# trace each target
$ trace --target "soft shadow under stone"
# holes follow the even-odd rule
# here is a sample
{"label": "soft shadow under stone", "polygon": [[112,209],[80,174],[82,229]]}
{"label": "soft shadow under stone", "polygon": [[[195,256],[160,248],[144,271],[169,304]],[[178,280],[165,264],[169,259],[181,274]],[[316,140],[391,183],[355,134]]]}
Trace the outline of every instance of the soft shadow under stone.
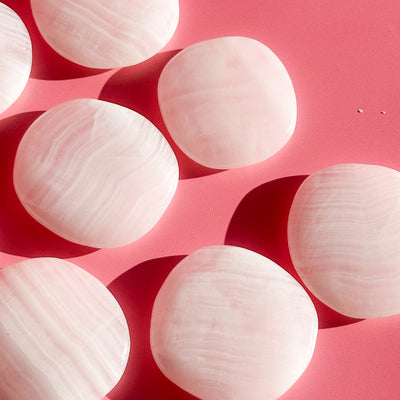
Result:
{"label": "soft shadow under stone", "polygon": [[287,271],[302,284],[310,296],[316,308],[319,319],[319,328],[326,328],[350,324],[360,320],[351,318],[338,313],[325,305],[314,296],[310,292],[301,281],[292,264],[288,248],[287,237],[287,224],[289,211],[295,194],[298,188],[307,176],[306,175],[285,177],[264,183],[251,191],[243,198],[232,216],[225,238],[225,244],[241,246],[257,252],[271,259]]}
{"label": "soft shadow under stone", "polygon": [[107,397],[112,400],[152,399],[175,400],[193,400],[198,399],[184,391],[167,379],[156,366],[150,348],[150,326],[151,314],[154,300],[163,282],[172,269],[182,260],[185,256],[170,256],[167,257],[149,260],[135,266],[114,280],[108,287],[116,298],[123,310],[128,323],[131,337],[131,351],[126,370],[121,380]]}

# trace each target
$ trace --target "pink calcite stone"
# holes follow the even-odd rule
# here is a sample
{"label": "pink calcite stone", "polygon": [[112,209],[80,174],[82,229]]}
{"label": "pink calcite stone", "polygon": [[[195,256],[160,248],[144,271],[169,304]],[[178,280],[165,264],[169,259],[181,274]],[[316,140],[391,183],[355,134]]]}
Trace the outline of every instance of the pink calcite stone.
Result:
{"label": "pink calcite stone", "polygon": [[69,262],[53,258],[39,258],[23,261],[0,270],[0,396],[2,400],[100,400],[114,387],[121,377],[127,362],[130,346],[129,332],[125,318],[119,304],[103,284],[84,270]]}
{"label": "pink calcite stone", "polygon": [[30,74],[32,63],[32,50],[30,36],[24,24],[20,18],[14,11],[4,4],[0,2],[0,113],[6,109],[19,97],[26,85]]}
{"label": "pink calcite stone", "polygon": [[151,348],[156,362],[163,373],[172,381],[190,393],[204,400],[275,400],[297,380],[309,363],[313,353],[318,325],[316,312],[312,302],[304,290],[287,272],[270,260],[249,250],[232,246],[211,246],[195,251],[178,264],[166,279],[155,300],[151,322]]}
{"label": "pink calcite stone", "polygon": [[286,144],[294,131],[297,111],[295,93],[289,76],[284,66],[275,54],[263,44],[253,39],[242,37],[223,37],[194,44],[177,54],[165,67],[160,77],[158,91],[159,102],[163,118],[171,135],[181,149],[190,157],[198,163],[208,167],[221,169],[239,167],[259,162],[269,158]]}
{"label": "pink calcite stone", "polygon": [[173,0],[31,0],[32,11],[39,29],[44,38],[56,51],[69,60],[87,67],[98,68],[113,68],[137,64],[155,55],[171,38],[177,26],[179,15],[179,0]]}
{"label": "pink calcite stone", "polygon": [[360,318],[380,317],[400,313],[400,172],[382,166],[359,164],[340,164],[325,168],[311,175],[305,180],[296,193],[290,212],[288,226],[288,239],[290,252],[295,268],[309,289],[322,301],[335,310],[348,316]]}
{"label": "pink calcite stone", "polygon": [[115,104],[93,99],[77,99],[56,106],[39,117],[31,126],[22,139],[17,152],[14,169],[14,184],[18,197],[28,212],[38,221],[57,234],[73,242],[95,247],[119,247],[134,241],[149,231],[159,220],[169,204],[177,187],[179,172],[176,158],[167,141],[153,124],[138,113]]}

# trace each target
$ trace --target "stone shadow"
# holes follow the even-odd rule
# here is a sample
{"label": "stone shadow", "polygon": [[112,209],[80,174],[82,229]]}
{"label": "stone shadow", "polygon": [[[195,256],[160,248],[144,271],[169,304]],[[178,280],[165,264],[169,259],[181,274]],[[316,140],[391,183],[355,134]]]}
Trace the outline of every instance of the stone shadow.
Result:
{"label": "stone shadow", "polygon": [[290,257],[287,240],[287,224],[289,211],[296,191],[307,176],[302,175],[285,177],[268,182],[257,187],[248,193],[242,200],[233,214],[226,233],[225,244],[240,246],[247,248],[268,257],[289,272],[306,290],[315,305],[318,315],[320,328],[326,328],[345,325],[359,321],[359,319],[351,318],[338,313],[321,302],[306,288],[295,270]]}
{"label": "stone shadow", "polygon": [[112,102],[134,110],[147,118],[159,129],[168,141],[172,148],[177,158],[180,171],[180,179],[188,179],[212,174],[220,172],[221,170],[208,168],[197,163],[184,154],[172,139],[163,121],[158,103],[157,90],[159,77],[164,67],[173,56],[177,54],[180,50],[171,50],[156,55],[142,63],[129,67],[124,68],[119,70],[108,79],[100,93],[99,98],[101,100]]}
{"label": "stone shadow", "polygon": [[80,78],[100,74],[107,70],[89,68],[79,65],[63,57],[50,47],[43,38],[34,20],[31,8],[30,0],[3,0],[1,1],[15,11],[23,21],[26,26],[31,38],[33,55],[31,77],[36,79],[45,80],[60,80]]}
{"label": "stone shadow", "polygon": [[122,307],[127,320],[131,338],[131,352],[125,373],[120,381],[107,397],[111,400],[152,399],[175,400],[193,400],[198,399],[184,391],[166,378],[158,368],[152,356],[150,345],[150,325],[152,308],[156,296],[162,284],[170,272],[185,256],[170,256],[146,261],[132,268],[114,280],[108,287]]}

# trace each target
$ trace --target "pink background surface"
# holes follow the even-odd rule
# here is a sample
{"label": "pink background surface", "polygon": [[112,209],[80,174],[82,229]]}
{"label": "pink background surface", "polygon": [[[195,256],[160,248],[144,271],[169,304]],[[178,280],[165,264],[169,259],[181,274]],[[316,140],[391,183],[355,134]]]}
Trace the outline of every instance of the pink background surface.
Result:
{"label": "pink background surface", "polygon": [[[20,15],[27,26],[33,41],[33,69],[26,89],[16,103],[0,116],[0,267],[29,257],[52,256],[68,259],[90,272],[107,285],[120,302],[126,314],[132,335],[132,352],[126,372],[120,383],[107,397],[111,400],[149,399],[182,400],[195,399],[165,379],[157,369],[151,357],[148,335],[152,302],[165,276],[183,256],[202,246],[223,243],[243,246],[269,257],[296,277],[287,249],[286,230],[287,215],[294,193],[305,176],[323,167],[340,162],[357,162],[379,164],[400,170],[400,78],[400,5],[398,1],[316,0],[293,1],[251,0],[181,0],[181,19],[175,35],[164,51],[141,65],[117,70],[92,70],[77,66],[57,55],[41,38],[33,21],[28,0],[2,0]],[[132,108],[149,118],[170,139],[161,120],[156,98],[157,79],[163,66],[178,50],[195,42],[224,35],[241,35],[255,38],[270,47],[287,67],[295,88],[298,102],[298,121],[293,137],[284,149],[268,160],[257,165],[233,170],[215,171],[197,165],[186,157],[172,144],[179,161],[181,176],[176,196],[159,224],[147,235],[131,245],[119,249],[98,250],[75,245],[55,236],[29,217],[17,200],[12,183],[12,168],[17,145],[28,126],[44,111],[71,98],[88,97],[111,101]],[[299,381],[280,399],[285,400],[336,399],[391,400],[400,399],[400,316],[360,321],[341,316],[320,303],[313,296],[320,320],[320,329],[314,356],[309,367]]]}

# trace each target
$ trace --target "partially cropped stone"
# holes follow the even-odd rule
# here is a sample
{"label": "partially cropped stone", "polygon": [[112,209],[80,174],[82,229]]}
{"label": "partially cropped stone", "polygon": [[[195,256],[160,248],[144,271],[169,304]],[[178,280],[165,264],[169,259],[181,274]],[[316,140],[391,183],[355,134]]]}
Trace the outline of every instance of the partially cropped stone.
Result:
{"label": "partially cropped stone", "polygon": [[80,65],[93,68],[111,68],[122,67],[137,64],[153,56],[165,46],[174,33],[178,23],[179,15],[179,0],[38,0],[31,0],[32,12],[39,29],[44,38],[52,48],[64,57]]}
{"label": "partially cropped stone", "polygon": [[188,392],[204,400],[275,400],[292,386],[308,365],[313,353],[318,327],[316,311],[306,292],[287,272],[270,260],[249,250],[232,246],[212,246],[202,248],[189,255],[176,266],[164,282],[155,300],[151,322],[151,347],[154,358],[161,371],[172,381]]}
{"label": "partially cropped stone", "polygon": [[309,176],[302,184],[295,195],[289,216],[288,229],[288,240],[290,252],[295,268],[306,285],[320,300],[335,310],[348,316],[359,318],[381,317],[400,313],[400,172],[383,166],[362,164],[339,164],[327,167]]}
{"label": "partially cropped stone", "polygon": [[32,62],[32,48],[29,34],[24,24],[20,18],[14,11],[4,4],[0,2],[0,113],[6,110],[22,93],[26,85],[31,72]]}
{"label": "partially cropped stone", "polygon": [[103,284],[84,270],[67,261],[53,258],[38,258],[23,261],[0,270],[0,391],[2,400],[100,400],[119,382],[127,363],[130,347],[129,333],[126,321],[119,304]]}

